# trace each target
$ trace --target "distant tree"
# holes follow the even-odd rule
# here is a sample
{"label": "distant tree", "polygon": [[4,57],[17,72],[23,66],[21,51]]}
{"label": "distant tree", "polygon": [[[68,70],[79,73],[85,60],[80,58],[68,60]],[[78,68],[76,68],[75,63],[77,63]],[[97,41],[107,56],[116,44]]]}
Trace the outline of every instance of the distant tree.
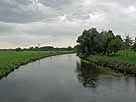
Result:
{"label": "distant tree", "polygon": [[132,48],[135,52],[136,50],[136,36],[135,39],[133,43]]}
{"label": "distant tree", "polygon": [[73,48],[70,46],[67,47],[68,50],[72,50]]}
{"label": "distant tree", "polygon": [[29,50],[33,50],[35,48],[33,47],[29,47]]}
{"label": "distant tree", "polygon": [[21,48],[19,47],[14,50],[18,51],[21,51]]}
{"label": "distant tree", "polygon": [[125,49],[130,49],[132,44],[133,44],[133,42],[131,38],[128,36],[130,35],[126,36],[125,41]]}

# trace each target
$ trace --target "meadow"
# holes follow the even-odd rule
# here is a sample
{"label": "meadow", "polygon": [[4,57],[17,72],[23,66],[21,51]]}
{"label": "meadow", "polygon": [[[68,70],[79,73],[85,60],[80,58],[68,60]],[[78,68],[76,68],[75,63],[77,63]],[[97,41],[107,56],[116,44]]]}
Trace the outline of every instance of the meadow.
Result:
{"label": "meadow", "polygon": [[6,76],[7,74],[16,69],[21,65],[23,65],[36,60],[47,57],[52,56],[63,54],[74,53],[71,51],[0,51],[0,77]]}
{"label": "meadow", "polygon": [[111,54],[110,56],[104,56],[99,54],[94,56],[91,56],[92,60],[94,58],[96,60],[100,60],[109,62],[107,61],[115,61],[122,62],[130,64],[136,64],[136,52],[135,52],[131,50],[122,50],[124,51],[120,51],[115,54]]}
{"label": "meadow", "polygon": [[131,74],[136,75],[136,52],[135,52],[131,50],[126,50],[122,51],[119,51],[118,53],[108,56],[101,55],[99,54],[95,55],[91,55],[85,59],[91,63],[96,63],[94,64],[100,65],[106,67],[108,67],[116,71],[117,71],[127,74]]}

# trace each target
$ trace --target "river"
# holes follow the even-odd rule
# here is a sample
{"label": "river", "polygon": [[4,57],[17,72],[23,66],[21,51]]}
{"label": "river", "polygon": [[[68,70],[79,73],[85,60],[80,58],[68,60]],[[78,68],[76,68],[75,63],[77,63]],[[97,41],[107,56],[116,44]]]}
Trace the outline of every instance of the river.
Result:
{"label": "river", "polygon": [[81,65],[79,58],[74,54],[65,54],[67,55],[62,55],[50,57],[36,61],[20,67],[20,68],[11,73],[6,77],[2,78],[0,81],[0,102],[136,102],[136,78],[132,77],[123,77],[103,76],[96,73],[95,72],[94,67]]}

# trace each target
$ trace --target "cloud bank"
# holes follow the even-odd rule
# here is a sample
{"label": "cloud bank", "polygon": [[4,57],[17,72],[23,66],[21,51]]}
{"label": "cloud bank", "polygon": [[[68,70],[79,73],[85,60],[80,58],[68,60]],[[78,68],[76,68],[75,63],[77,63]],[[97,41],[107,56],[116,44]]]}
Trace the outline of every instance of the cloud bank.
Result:
{"label": "cloud bank", "polygon": [[62,47],[71,45],[75,45],[76,43],[77,36],[80,35],[83,30],[91,27],[95,27],[99,30],[105,30],[112,29],[115,33],[120,34],[124,36],[126,34],[130,34],[130,36],[135,36],[136,30],[135,31],[136,25],[136,1],[134,0],[80,0],[0,0],[0,48],[13,48],[21,46],[24,47],[35,45],[39,43],[42,45],[53,45],[58,47]]}

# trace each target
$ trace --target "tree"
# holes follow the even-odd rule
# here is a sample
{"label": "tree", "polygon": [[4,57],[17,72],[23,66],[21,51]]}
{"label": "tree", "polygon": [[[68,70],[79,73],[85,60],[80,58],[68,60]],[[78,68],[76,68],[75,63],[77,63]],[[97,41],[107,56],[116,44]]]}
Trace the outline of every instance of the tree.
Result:
{"label": "tree", "polygon": [[67,47],[68,50],[72,50],[73,48],[70,46]]}
{"label": "tree", "polygon": [[96,28],[92,28],[87,31],[88,30],[84,30],[83,34],[80,36],[79,35],[77,42],[79,43],[78,48],[78,52],[86,55],[93,54],[95,54],[101,51],[102,43],[101,43],[103,39],[102,38],[98,31],[97,32]]}
{"label": "tree", "polygon": [[103,37],[104,41],[102,42],[104,46],[103,47],[103,55],[109,55],[110,51],[111,52],[108,48],[110,41],[112,41],[115,37],[112,31],[110,29],[108,32],[106,31],[101,32],[101,33]]}
{"label": "tree", "polygon": [[21,51],[21,48],[19,47],[14,50],[18,51]]}
{"label": "tree", "polygon": [[128,36],[130,35],[126,36],[125,41],[125,49],[130,49],[131,46],[133,42],[131,38]]}
{"label": "tree", "polygon": [[114,34],[111,30],[107,31],[104,31],[100,33],[95,29],[97,28],[92,28],[88,30],[84,30],[84,31],[81,36],[79,36],[77,41],[78,43],[77,47],[77,51],[79,55],[93,55],[99,53],[103,53],[105,55],[109,55],[109,54],[114,52],[115,53],[120,50],[121,50],[123,45],[123,41],[121,37],[122,36],[117,35],[116,37]]}
{"label": "tree", "polygon": [[120,35],[117,35],[116,37],[109,42],[108,47],[109,52],[114,53],[115,53],[122,49],[123,47],[123,41]]}
{"label": "tree", "polygon": [[133,44],[132,47],[132,48],[135,52],[136,50],[136,36]]}

